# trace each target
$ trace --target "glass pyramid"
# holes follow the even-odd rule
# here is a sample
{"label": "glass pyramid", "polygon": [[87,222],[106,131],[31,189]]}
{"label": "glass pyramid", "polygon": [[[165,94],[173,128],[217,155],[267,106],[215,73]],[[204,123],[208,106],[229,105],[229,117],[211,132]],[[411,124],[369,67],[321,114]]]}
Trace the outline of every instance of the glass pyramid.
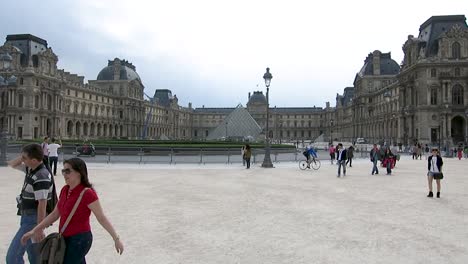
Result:
{"label": "glass pyramid", "polygon": [[208,135],[207,140],[224,140],[228,138],[230,139],[245,140],[252,140],[257,139],[262,130],[262,129],[246,109],[240,104],[220,123],[221,124],[217,127]]}

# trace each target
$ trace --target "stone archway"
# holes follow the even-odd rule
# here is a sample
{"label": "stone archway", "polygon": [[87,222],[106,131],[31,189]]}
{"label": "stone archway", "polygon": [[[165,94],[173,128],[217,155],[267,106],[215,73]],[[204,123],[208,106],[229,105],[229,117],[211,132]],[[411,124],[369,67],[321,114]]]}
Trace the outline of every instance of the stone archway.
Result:
{"label": "stone archway", "polygon": [[464,118],[460,116],[455,116],[451,121],[451,137],[453,141],[454,144],[458,144],[458,142],[464,142],[465,140],[465,126],[466,122]]}
{"label": "stone archway", "polygon": [[78,139],[81,135],[81,123],[79,122],[77,122],[75,126],[75,135]]}
{"label": "stone archway", "polygon": [[74,125],[73,127],[73,123],[71,120],[67,122],[67,134],[70,139],[73,135]]}

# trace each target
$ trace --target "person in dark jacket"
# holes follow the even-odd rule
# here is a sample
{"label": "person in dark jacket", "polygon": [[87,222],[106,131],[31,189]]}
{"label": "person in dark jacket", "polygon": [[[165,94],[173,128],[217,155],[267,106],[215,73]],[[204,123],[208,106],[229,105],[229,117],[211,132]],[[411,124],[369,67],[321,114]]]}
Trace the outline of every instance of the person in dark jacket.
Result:
{"label": "person in dark jacket", "polygon": [[354,156],[354,147],[352,146],[350,146],[347,151],[347,157],[346,166],[349,162],[349,167],[352,167],[352,160]]}
{"label": "person in dark jacket", "polygon": [[343,167],[343,176],[346,176],[346,163],[345,165],[347,158],[347,150],[343,147],[342,143],[339,143],[337,146],[337,152],[336,150],[337,155],[338,171],[337,177],[340,177],[341,175],[341,167]]}
{"label": "person in dark jacket", "polygon": [[250,164],[251,154],[252,156],[251,148],[249,144],[246,144],[244,154],[247,167],[245,168],[250,169]]}
{"label": "person in dark jacket", "polygon": [[[439,154],[438,149],[433,148],[435,149],[432,149],[432,154],[433,155],[428,158],[428,174],[427,172],[428,179],[429,195],[428,193],[427,197],[433,197],[433,192],[432,183],[434,178],[434,174],[437,173],[441,173],[442,171],[443,161]],[[437,189],[437,198],[440,198],[440,192],[441,188],[440,179],[436,179]]]}
{"label": "person in dark jacket", "polygon": [[378,168],[377,164],[380,159],[380,151],[377,146],[377,144],[375,144],[374,143],[373,148],[370,152],[370,160],[373,164],[372,173],[370,174],[374,175],[374,173],[377,174],[379,174]]}
{"label": "person in dark jacket", "polygon": [[384,162],[386,166],[387,171],[387,175],[391,175],[392,169],[391,171],[394,161],[395,157],[393,153],[391,152],[390,148],[387,148],[385,151],[384,158]]}

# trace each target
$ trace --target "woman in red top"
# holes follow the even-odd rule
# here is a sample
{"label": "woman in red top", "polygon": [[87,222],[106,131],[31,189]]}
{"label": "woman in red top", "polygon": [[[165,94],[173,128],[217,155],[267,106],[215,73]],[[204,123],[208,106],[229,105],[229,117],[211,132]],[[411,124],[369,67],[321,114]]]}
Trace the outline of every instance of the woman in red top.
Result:
{"label": "woman in red top", "polygon": [[93,213],[98,221],[109,233],[113,238],[117,252],[123,254],[124,247],[118,235],[112,225],[104,214],[96,193],[88,179],[88,174],[86,165],[84,161],[78,158],[73,158],[64,161],[64,169],[61,171],[64,176],[66,185],[62,188],[57,206],[47,217],[32,230],[24,235],[21,240],[25,242],[36,233],[43,232],[44,228],[49,226],[60,218],[59,231],[61,229],[83,189],[88,188],[85,192],[81,201],[76,211],[63,234],[66,244],[66,249],[64,263],[86,263],[85,256],[88,252],[92,243],[92,235],[90,225],[90,214]]}

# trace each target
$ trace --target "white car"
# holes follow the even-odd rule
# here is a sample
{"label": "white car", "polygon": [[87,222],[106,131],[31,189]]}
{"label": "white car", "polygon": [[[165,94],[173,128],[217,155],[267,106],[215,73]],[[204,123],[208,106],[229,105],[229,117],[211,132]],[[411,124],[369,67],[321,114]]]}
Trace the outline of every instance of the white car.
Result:
{"label": "white car", "polygon": [[366,140],[363,138],[357,138],[356,141],[357,144],[362,144],[366,143]]}

